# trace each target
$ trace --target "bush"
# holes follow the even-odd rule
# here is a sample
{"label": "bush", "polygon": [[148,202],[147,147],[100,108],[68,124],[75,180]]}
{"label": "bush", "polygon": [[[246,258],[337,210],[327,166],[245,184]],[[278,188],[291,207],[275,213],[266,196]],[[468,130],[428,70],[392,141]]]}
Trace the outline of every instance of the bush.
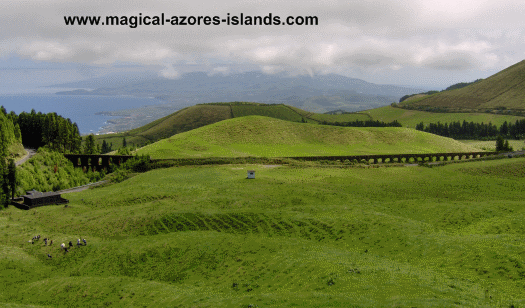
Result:
{"label": "bush", "polygon": [[131,170],[129,171],[138,172],[144,172],[148,171],[152,169],[152,165],[151,160],[149,155],[139,155],[141,156],[136,156],[128,160],[124,163],[122,164],[120,169]]}
{"label": "bush", "polygon": [[121,169],[119,169],[113,173],[113,181],[117,183],[119,183],[129,178],[130,176],[129,170]]}

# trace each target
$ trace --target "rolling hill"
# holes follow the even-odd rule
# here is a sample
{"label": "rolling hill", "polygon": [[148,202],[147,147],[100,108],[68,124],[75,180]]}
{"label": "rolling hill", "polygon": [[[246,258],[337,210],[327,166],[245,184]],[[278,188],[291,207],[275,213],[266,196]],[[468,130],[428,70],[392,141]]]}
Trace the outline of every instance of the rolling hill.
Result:
{"label": "rolling hill", "polygon": [[406,128],[361,128],[329,126],[305,123],[299,123],[259,116],[247,116],[227,120],[182,133],[146,146],[138,150],[136,154],[147,154],[154,158],[211,157],[241,157],[245,156],[276,157],[338,155],[378,154],[387,153],[425,153],[455,151],[474,151],[474,148],[454,140]]}
{"label": "rolling hill", "polygon": [[509,67],[489,77],[462,88],[438,93],[413,99],[399,105],[409,108],[419,108],[424,107],[443,108],[449,110],[466,110],[487,112],[493,110],[509,110],[525,112],[525,60]]}
{"label": "rolling hill", "polygon": [[141,146],[188,131],[224,120],[253,115],[259,115],[298,123],[304,121],[315,124],[324,121],[332,123],[337,122],[345,122],[375,120],[386,122],[398,121],[405,127],[414,128],[419,122],[429,123],[463,121],[481,123],[487,123],[491,122],[499,126],[505,121],[513,123],[524,117],[509,115],[481,113],[436,113],[386,106],[357,113],[325,114],[310,112],[288,105],[238,102],[220,103],[200,104],[185,108],[141,127],[123,133],[99,135],[95,137],[99,144],[104,140],[109,144],[113,143],[113,149],[121,148],[124,137],[128,143],[137,146]]}
{"label": "rolling hill", "polygon": [[280,104],[270,104],[239,102],[234,102],[230,103],[218,103],[200,104],[182,109],[176,112],[138,128],[126,132],[115,134],[108,134],[95,136],[99,144],[104,140],[108,143],[113,143],[114,148],[121,147],[123,138],[126,138],[127,144],[140,145],[154,142],[184,132],[228,119],[253,115],[267,116],[289,121],[302,122],[303,119],[308,122],[316,123],[315,119],[305,116],[306,112],[296,108]]}

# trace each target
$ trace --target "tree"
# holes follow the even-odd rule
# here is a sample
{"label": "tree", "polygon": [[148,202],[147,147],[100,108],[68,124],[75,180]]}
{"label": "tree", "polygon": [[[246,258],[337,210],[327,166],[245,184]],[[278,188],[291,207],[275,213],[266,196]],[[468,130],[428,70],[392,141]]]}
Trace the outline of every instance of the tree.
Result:
{"label": "tree", "polygon": [[109,144],[104,140],[103,139],[101,150],[101,154],[105,154],[111,152],[112,150],[112,144],[113,143]]}
{"label": "tree", "polygon": [[86,141],[84,147],[84,154],[97,154],[97,149],[95,143],[95,139],[93,134],[91,134],[87,136]]}
{"label": "tree", "polygon": [[513,149],[509,144],[508,140],[505,140],[505,142],[503,148],[504,151],[513,151]]}
{"label": "tree", "polygon": [[0,157],[0,189],[1,187],[0,196],[0,203],[6,207],[8,206],[9,202],[9,188],[7,178],[7,172],[5,156],[1,156],[3,157]]}
{"label": "tree", "polygon": [[496,150],[497,152],[505,150],[504,149],[504,140],[502,136],[500,134],[497,138],[496,143]]}
{"label": "tree", "polygon": [[14,128],[16,129],[14,130],[15,138],[18,140],[16,141],[22,142],[22,135],[19,124],[17,123]]}
{"label": "tree", "polygon": [[123,144],[122,146],[125,147],[127,146],[127,143],[125,137],[123,139],[122,145]]}
{"label": "tree", "polygon": [[15,197],[16,187],[16,167],[15,163],[13,159],[10,159],[9,162],[8,167],[7,180],[9,188],[11,194],[11,198],[13,198]]}

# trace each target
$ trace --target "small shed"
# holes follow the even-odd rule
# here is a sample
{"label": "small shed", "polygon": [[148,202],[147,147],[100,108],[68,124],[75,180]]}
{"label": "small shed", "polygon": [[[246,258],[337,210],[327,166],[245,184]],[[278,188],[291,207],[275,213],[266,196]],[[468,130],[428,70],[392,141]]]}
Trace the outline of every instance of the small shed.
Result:
{"label": "small shed", "polygon": [[54,204],[64,204],[70,202],[66,199],[62,198],[60,193],[52,192],[41,192],[34,190],[30,190],[32,191],[27,191],[27,194],[22,196],[23,198],[23,204],[30,207],[34,207],[38,206]]}
{"label": "small shed", "polygon": [[248,170],[247,173],[247,179],[255,179],[255,171],[253,170]]}

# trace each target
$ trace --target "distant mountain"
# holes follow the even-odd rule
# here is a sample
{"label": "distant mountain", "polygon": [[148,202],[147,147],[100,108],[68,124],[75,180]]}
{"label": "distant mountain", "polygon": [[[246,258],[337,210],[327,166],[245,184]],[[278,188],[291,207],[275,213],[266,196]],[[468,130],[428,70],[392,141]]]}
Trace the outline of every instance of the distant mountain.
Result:
{"label": "distant mountain", "polygon": [[[322,112],[338,109],[349,111],[354,111],[383,106],[399,100],[406,93],[420,92],[424,90],[390,85],[378,85],[358,79],[332,74],[316,76],[299,76],[291,77],[283,75],[268,75],[257,72],[250,72],[228,75],[211,75],[201,72],[186,73],[180,79],[168,79],[150,76],[138,81],[125,80],[108,82],[103,86],[91,91],[82,90],[58,92],[63,95],[128,95],[153,97],[177,104],[182,108],[200,103],[232,101],[246,101],[266,103],[283,103],[311,111]],[[105,79],[99,79],[74,84],[79,88],[90,88],[93,84],[98,84]],[[53,87],[65,87],[73,84],[61,84]]]}
{"label": "distant mountain", "polygon": [[485,79],[477,81],[467,86],[452,90],[444,91],[438,93],[409,100],[401,105],[406,108],[415,109],[441,110],[448,111],[473,111],[490,112],[501,111],[525,114],[525,60],[524,60],[501,71]]}

